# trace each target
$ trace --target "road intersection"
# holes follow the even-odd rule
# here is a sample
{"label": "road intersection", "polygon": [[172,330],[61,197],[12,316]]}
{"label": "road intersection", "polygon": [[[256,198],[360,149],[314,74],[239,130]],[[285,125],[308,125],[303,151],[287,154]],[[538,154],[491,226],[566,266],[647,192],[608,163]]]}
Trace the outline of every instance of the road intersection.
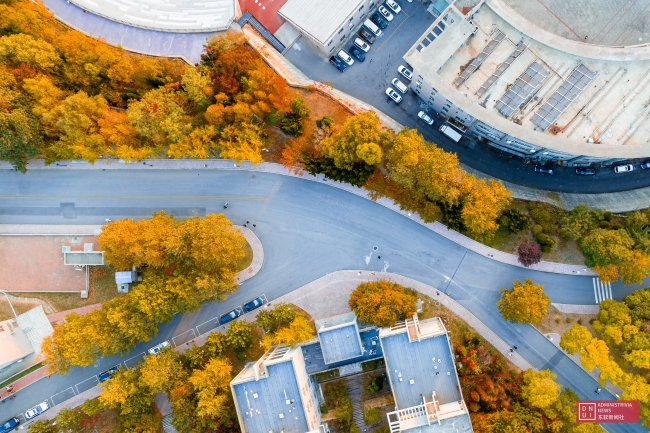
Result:
{"label": "road intersection", "polygon": [[[544,286],[552,301],[565,304],[595,304],[594,283],[592,276],[547,273],[505,264],[471,251],[411,220],[371,201],[325,184],[277,174],[243,171],[203,170],[33,170],[24,175],[13,171],[0,170],[0,224],[101,224],[107,219],[148,217],[155,210],[163,209],[180,217],[222,212],[237,225],[250,220],[264,248],[264,262],[257,276],[242,283],[238,291],[222,303],[204,303],[202,310],[174,317],[170,323],[161,325],[158,335],[149,342],[140,344],[122,357],[102,358],[93,366],[72,369],[68,376],[53,376],[17,393],[16,398],[0,406],[3,416],[16,414],[51,396],[59,400],[62,393],[79,392],[93,381],[92,377],[121,362],[131,365],[151,347],[167,339],[179,344],[208,331],[215,318],[263,293],[271,301],[329,273],[345,269],[382,270],[403,275],[441,290],[468,309],[509,345],[517,345],[522,356],[536,368],[548,368],[557,373],[559,382],[574,389],[581,398],[592,398],[596,383],[579,367],[532,327],[504,322],[495,307],[499,289],[510,286],[513,280],[530,278]],[[617,284],[611,286],[612,296],[617,300],[639,287]],[[610,425],[607,430],[614,432],[647,431],[638,425]],[[229,209],[222,209],[227,200]]]}

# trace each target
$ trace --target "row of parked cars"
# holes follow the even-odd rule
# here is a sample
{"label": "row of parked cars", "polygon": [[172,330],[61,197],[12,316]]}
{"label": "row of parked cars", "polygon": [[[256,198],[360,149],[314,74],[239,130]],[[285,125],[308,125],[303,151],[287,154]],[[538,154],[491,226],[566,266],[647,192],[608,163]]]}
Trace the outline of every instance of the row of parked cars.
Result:
{"label": "row of parked cars", "polygon": [[[588,167],[580,167],[575,169],[575,174],[583,176],[590,176],[596,174],[596,169]],[[625,173],[634,171],[634,166],[631,164],[625,164],[614,167],[614,172],[618,174],[619,173]],[[535,171],[540,173],[549,175],[553,175],[553,169],[537,165],[535,167]],[[650,161],[646,161],[640,165],[641,169],[650,169]]]}
{"label": "row of parked cars", "polygon": [[354,40],[352,44],[347,51],[342,49],[334,56],[330,57],[329,62],[341,72],[345,71],[347,67],[352,66],[355,62],[354,58],[361,62],[365,61],[366,55],[370,49],[370,45],[374,43],[377,37],[379,37],[383,34],[382,30],[386,28],[389,22],[394,19],[394,14],[398,14],[402,9],[395,0],[386,0],[385,4],[379,6],[378,11],[373,14],[368,20],[367,18],[359,31],[358,36]]}
{"label": "row of parked cars", "polygon": [[[50,408],[49,404],[46,400],[33,407],[27,410],[24,414],[25,419],[29,420],[44,412]],[[0,433],[6,433],[12,431],[19,425],[20,421],[18,417],[12,417],[1,425],[0,426]]]}
{"label": "row of parked cars", "polygon": [[[260,296],[246,303],[241,307],[224,314],[220,316],[219,323],[221,325],[225,324],[235,319],[244,313],[252,311],[260,307],[267,302],[265,296]],[[26,411],[24,415],[26,420],[30,420],[50,408],[48,401],[44,401]],[[18,417],[13,417],[0,425],[0,433],[7,433],[15,429],[18,425],[20,421]],[[98,375],[98,382],[103,382],[111,377],[121,368],[119,364],[103,372]],[[170,341],[165,341],[147,350],[150,355],[157,355],[163,348],[170,347]]]}

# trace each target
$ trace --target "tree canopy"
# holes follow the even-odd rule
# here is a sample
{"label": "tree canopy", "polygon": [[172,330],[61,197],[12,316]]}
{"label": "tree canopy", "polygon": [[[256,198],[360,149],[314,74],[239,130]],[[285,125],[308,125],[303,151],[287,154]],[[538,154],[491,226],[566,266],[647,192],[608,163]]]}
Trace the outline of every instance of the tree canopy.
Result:
{"label": "tree canopy", "polygon": [[514,323],[536,323],[542,320],[546,314],[551,299],[544,293],[544,287],[540,284],[534,284],[532,280],[526,279],[524,283],[518,280],[513,282],[513,288],[509,290],[505,289],[499,290],[502,296],[497,302],[497,306],[501,312],[503,318]]}
{"label": "tree canopy", "polygon": [[73,365],[86,366],[94,363],[97,357],[125,353],[137,343],[150,340],[156,334],[159,323],[170,321],[174,313],[197,310],[203,301],[223,300],[237,289],[235,277],[239,260],[244,256],[245,238],[222,214],[191,218],[180,221],[160,211],[149,219],[135,221],[127,219],[112,222],[105,226],[98,240],[105,253],[106,261],[117,269],[129,269],[133,266],[146,266],[142,282],[134,285],[128,294],[104,302],[101,309],[80,316],[73,313],[67,316],[65,324],[56,325],[53,334],[45,339],[41,347],[53,372],[65,372]]}
{"label": "tree canopy", "polygon": [[391,326],[416,312],[416,297],[415,292],[400,285],[387,280],[380,280],[361,283],[350,295],[349,304],[351,308],[357,316],[359,320],[382,327]]}

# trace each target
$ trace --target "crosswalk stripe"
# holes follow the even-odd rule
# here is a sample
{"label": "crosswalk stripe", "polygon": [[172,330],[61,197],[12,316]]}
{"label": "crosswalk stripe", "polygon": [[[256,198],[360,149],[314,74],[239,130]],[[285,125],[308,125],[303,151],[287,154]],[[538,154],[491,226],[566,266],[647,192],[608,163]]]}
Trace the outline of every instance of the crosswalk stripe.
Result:
{"label": "crosswalk stripe", "polygon": [[611,287],[611,283],[602,283],[599,278],[593,278],[592,281],[594,289],[595,300],[596,304],[601,304],[599,303],[607,299],[613,299],[612,291]]}

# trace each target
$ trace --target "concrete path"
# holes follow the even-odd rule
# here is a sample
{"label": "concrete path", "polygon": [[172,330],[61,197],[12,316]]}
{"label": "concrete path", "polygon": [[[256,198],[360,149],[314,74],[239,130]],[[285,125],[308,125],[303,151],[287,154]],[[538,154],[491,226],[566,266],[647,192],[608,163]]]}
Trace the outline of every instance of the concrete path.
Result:
{"label": "concrete path", "polygon": [[[387,272],[375,272],[350,270],[331,273],[285,295],[275,299],[274,303],[292,303],[306,311],[314,320],[318,320],[335,315],[350,312],[351,310],[348,304],[350,294],[361,282],[386,279],[413,289],[430,297],[440,302],[460,317],[480,335],[507,357],[510,352],[510,347],[490,329],[464,307],[450,297],[431,286],[401,275]],[[509,359],[518,367],[523,369],[534,368],[522,356],[515,352]]]}

